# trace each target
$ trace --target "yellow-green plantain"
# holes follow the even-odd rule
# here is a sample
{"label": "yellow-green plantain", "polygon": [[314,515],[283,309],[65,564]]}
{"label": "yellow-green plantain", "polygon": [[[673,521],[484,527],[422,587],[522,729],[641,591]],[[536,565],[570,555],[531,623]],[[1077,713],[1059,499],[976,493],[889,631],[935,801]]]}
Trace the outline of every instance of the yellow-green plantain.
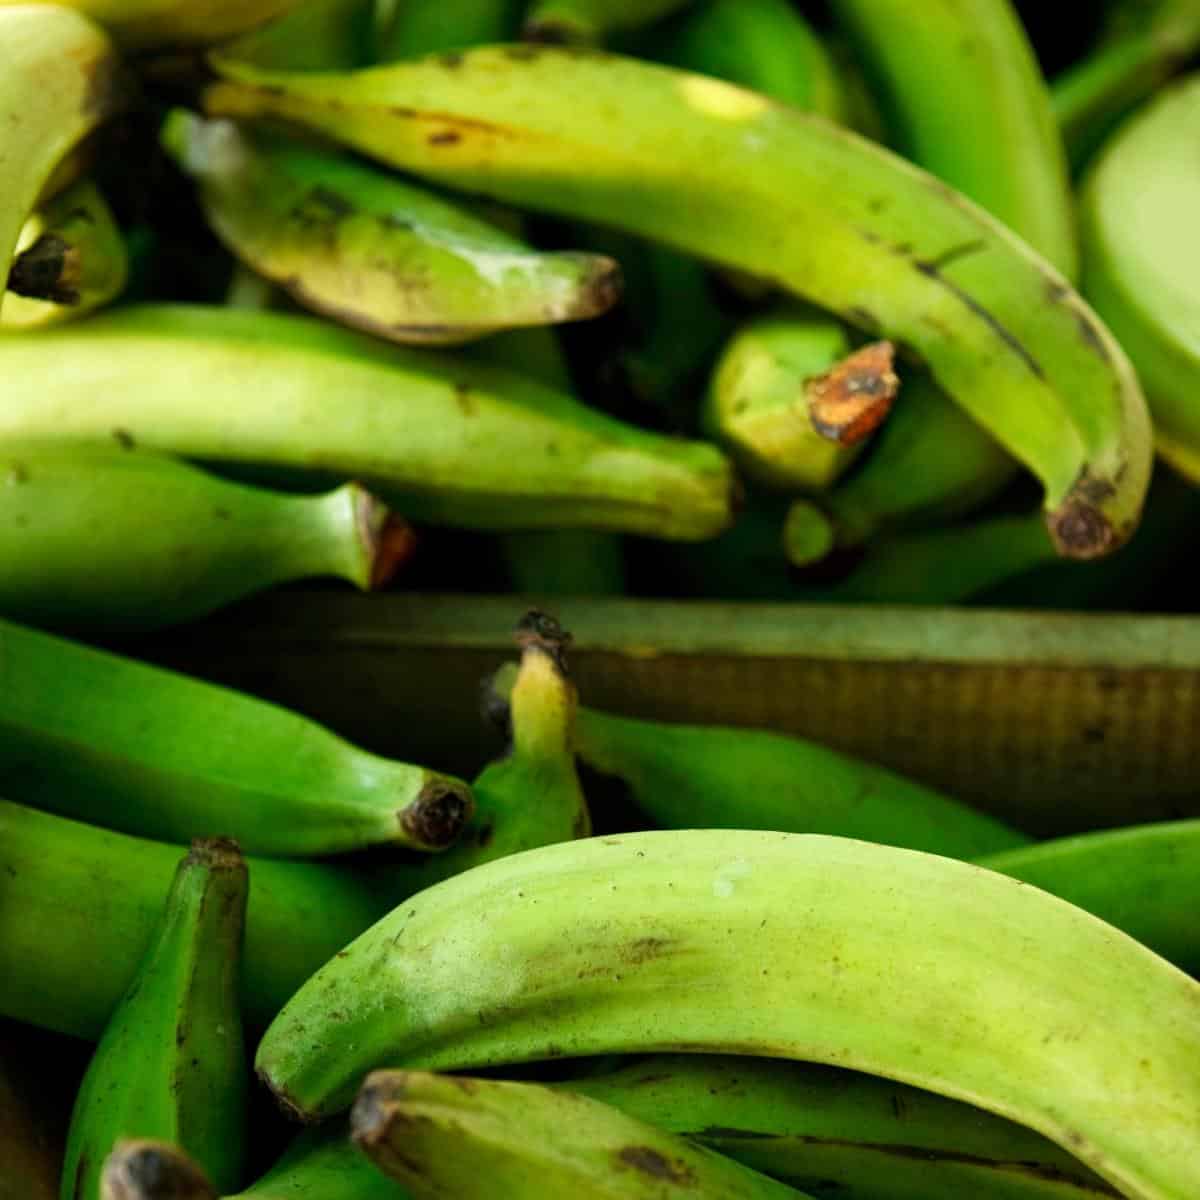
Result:
{"label": "yellow-green plantain", "polygon": [[379,1071],[366,1077],[350,1117],[355,1141],[379,1168],[404,1185],[415,1200],[452,1196],[459,1200],[488,1200],[500,1194],[508,1200],[541,1200],[549,1196],[571,1196],[583,1200],[661,1200],[669,1196],[694,1194],[712,1200],[804,1200],[804,1194],[582,1094],[527,1083],[445,1076],[409,1071]]}
{"label": "yellow-green plantain", "polygon": [[40,7],[61,5],[77,11],[108,30],[124,49],[142,50],[217,43],[266,23],[296,7],[303,0],[0,0],[0,8],[13,5]]}
{"label": "yellow-green plantain", "polygon": [[532,0],[526,16],[524,28],[525,36],[530,40],[551,42],[588,43],[599,41],[609,34],[643,27],[686,6],[692,0]]}
{"label": "yellow-green plantain", "polygon": [[304,984],[268,1029],[256,1054],[259,1074],[292,1113],[311,1120],[345,1107],[364,1071],[381,1066],[452,1070],[617,1051],[676,1050],[793,1058],[866,1071],[964,1101],[1029,1127],[1062,1146],[1133,1200],[1190,1200],[1200,1187],[1200,984],[1120,931],[1033,886],[948,858],[841,838],[732,830],[671,830],[589,839],[517,854],[456,877],[405,901]]}
{"label": "yellow-green plantain", "polygon": [[[999,821],[886,769],[854,759],[813,742],[757,730],[639,720],[581,707],[576,716],[573,746],[578,757],[591,768],[623,780],[641,811],[666,828],[751,828],[848,836],[958,857],[971,857],[1026,844],[1028,838]],[[507,704],[517,677],[511,663],[494,675],[487,694],[500,706]]]}
{"label": "yellow-green plantain", "polygon": [[1061,1148],[1018,1125],[922,1090],[851,1071],[765,1059],[701,1055],[661,1055],[633,1061],[609,1072],[557,1085],[608,1104],[628,1114],[717,1151],[759,1171],[820,1196],[835,1196],[842,1200],[1094,1200],[1112,1200],[1113,1190]]}
{"label": "yellow-green plantain", "polygon": [[785,0],[704,0],[683,14],[668,36],[661,57],[665,61],[688,70],[720,78],[763,93],[779,101],[841,121],[847,116],[847,106],[839,73],[824,45],[797,9]]}
{"label": "yellow-green plantain", "polygon": [[1052,80],[1051,95],[1053,106],[1073,167],[1082,166],[1128,112],[1149,97],[1200,48],[1200,4],[1195,0],[1155,0],[1151,3],[1127,6],[1134,28],[1121,30]]}
{"label": "yellow-green plantain", "polygon": [[446,184],[545,211],[624,227],[702,257],[763,276],[875,333],[910,347],[925,359],[938,382],[1043,482],[1051,532],[1061,553],[1086,558],[1113,550],[1134,528],[1149,478],[1152,450],[1145,400],[1123,351],[1057,271],[987,214],[941,182],[852,133],[721,81],[605,54],[499,47],[465,52],[452,66],[436,58],[343,74],[293,74],[255,70],[214,55],[212,61],[225,80],[208,89],[205,102],[214,114],[287,117],[376,157]]}
{"label": "yellow-green plantain", "polygon": [[1047,87],[1012,0],[927,0],[917,21],[905,0],[832,0],[832,13],[845,27],[876,88],[892,140],[900,152],[991,212],[1070,278],[1077,272],[1078,258],[1066,158]]}
{"label": "yellow-green plantain", "polygon": [[349,484],[320,496],[289,495],[229,482],[173,458],[116,448],[58,446],[49,442],[27,447],[0,443],[0,614],[36,624],[82,629],[147,630],[195,618],[249,593],[286,581],[316,575],[338,576],[364,590],[385,585],[413,550],[414,536],[409,526],[357,485]]}
{"label": "yellow-green plantain", "polygon": [[7,281],[19,234],[55,171],[85,137],[119,109],[123,99],[118,60],[112,44],[100,29],[68,8],[31,6],[5,7],[0,2],[0,42],[4,47],[4,67],[0,75],[0,279]]}
{"label": "yellow-green plantain", "polygon": [[101,1175],[99,1200],[217,1200],[218,1194],[205,1173],[182,1149],[173,1143],[147,1139],[124,1139],[117,1142],[105,1160]]}
{"label": "yellow-green plantain", "polygon": [[143,836],[185,842],[208,831],[236,837],[248,850],[277,857],[327,855],[379,844],[437,851],[453,843],[473,811],[470,789],[456,778],[362,751],[310,719],[251,696],[5,622],[0,622],[0,650],[5,686],[0,693],[0,785],[6,794],[46,809]]}
{"label": "yellow-green plantain", "polygon": [[1200,74],[1193,74],[1171,85],[1127,122],[1101,152],[1082,189],[1081,208],[1084,254],[1083,289],[1132,357],[1150,402],[1158,448],[1163,458],[1194,481],[1200,480],[1200,245],[1194,235],[1196,214],[1200,209],[1200,166],[1189,142],[1200,118]]}
{"label": "yellow-green plantain", "polygon": [[887,417],[900,383],[892,368],[892,348],[889,343],[874,343],[851,353],[851,344],[841,324],[826,316],[786,307],[744,323],[724,349],[711,378],[701,414],[701,426],[706,434],[723,445],[750,480],[777,491],[818,491],[831,487],[867,445],[867,439]]}
{"label": "yellow-green plantain", "polygon": [[594,527],[688,540],[710,538],[730,523],[734,481],[728,461],[710,445],[658,436],[615,421],[534,380],[451,355],[394,346],[311,318],[210,307],[147,305],[126,308],[57,330],[0,338],[0,368],[6,379],[0,439],[133,444],[200,459],[257,464],[357,478],[414,520],[496,529]]}
{"label": "yellow-green plantain", "polygon": [[1003,448],[921,370],[905,371],[900,399],[874,440],[869,457],[815,503],[797,503],[789,513],[786,539],[791,563],[800,567],[817,560],[834,547],[856,547],[892,530],[926,527],[954,520],[987,501],[1012,480],[1019,468]]}
{"label": "yellow-green plantain", "polygon": [[9,295],[0,318],[0,329],[38,327],[81,317],[114,300],[124,288],[128,275],[128,254],[123,239],[105,199],[90,179],[83,179],[54,197],[37,212],[23,231],[7,282]]}
{"label": "yellow-green plantain", "polygon": [[247,867],[235,842],[211,838],[196,840],[178,867],[150,946],[104,1032],[82,1082],[72,1114],[60,1200],[100,1200],[100,1179],[106,1157],[120,1138],[150,1138],[179,1143],[225,1193],[239,1185],[243,1168],[248,1083],[238,993],[248,882]]}
{"label": "yellow-green plantain", "polygon": [[339,155],[284,139],[257,137],[228,120],[206,121],[176,109],[165,122],[161,141],[177,164],[196,181],[209,223],[228,248],[249,266],[284,289],[301,305],[381,337],[400,342],[437,345],[460,344],[506,328],[588,319],[609,309],[620,295],[620,268],[608,257],[571,252],[541,253],[429,192]]}
{"label": "yellow-green plantain", "polygon": [[[566,649],[570,639],[553,618],[532,610],[519,622],[517,636],[522,648],[521,664],[508,677],[503,716],[512,743],[505,755],[486,766],[471,784],[477,808],[458,845],[442,855],[392,867],[389,877],[400,893],[408,895],[480,864],[533,848],[591,835],[591,819],[574,763],[576,693],[566,669]],[[493,703],[490,687],[484,694],[485,705]]]}
{"label": "yellow-green plantain", "polygon": [[[128,985],[148,944],[183,848],[122,835],[0,800],[0,1014],[95,1041]],[[395,892],[376,888],[367,874],[329,865],[250,859],[255,884],[248,908],[242,1002],[247,1022],[263,1028],[306,977],[395,903]]]}

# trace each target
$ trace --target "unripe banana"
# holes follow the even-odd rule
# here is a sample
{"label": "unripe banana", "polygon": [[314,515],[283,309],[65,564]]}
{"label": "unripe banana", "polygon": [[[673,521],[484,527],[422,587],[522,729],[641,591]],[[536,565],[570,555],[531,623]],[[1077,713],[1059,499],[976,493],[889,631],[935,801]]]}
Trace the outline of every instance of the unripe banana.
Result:
{"label": "unripe banana", "polygon": [[100,1200],[217,1200],[218,1194],[202,1169],[179,1147],[172,1143],[146,1139],[125,1139],[117,1142],[103,1164],[100,1186]]}
{"label": "unripe banana", "polygon": [[1078,257],[1066,157],[1047,89],[1034,52],[1011,0],[928,0],[917,21],[905,0],[832,0],[832,13],[846,28],[875,85],[895,146],[908,158],[951,185],[1006,224],[1070,279],[1077,273]]}
{"label": "unripe banana", "polygon": [[[181,46],[213,44],[262,25],[296,7],[303,0],[65,0],[65,7],[75,10],[107,29],[123,48],[137,51]],[[59,4],[62,0],[0,0],[0,8],[12,5],[50,6]]]}
{"label": "unripe banana", "polygon": [[[95,1041],[128,985],[149,942],[182,848],[129,837],[0,800],[0,1014]],[[304,979],[397,901],[383,872],[382,887],[364,872],[331,866],[249,859],[255,881],[248,908],[241,1005],[248,1024],[264,1028]]]}
{"label": "unripe banana", "polygon": [[476,219],[432,193],[338,155],[279,138],[256,137],[230,121],[204,121],[183,110],[173,110],[163,127],[162,142],[176,163],[196,181],[209,223],[233,254],[306,307],[391,341],[432,345],[457,345],[502,329],[588,319],[606,311],[620,296],[620,269],[613,260],[593,254],[537,252],[487,222]]}
{"label": "unripe banana", "polygon": [[542,1200],[546,1197],[571,1196],[583,1200],[657,1200],[669,1196],[693,1194],[714,1200],[805,1200],[802,1193],[581,1094],[531,1084],[403,1071],[378,1071],[366,1077],[350,1118],[355,1142],[379,1168],[404,1185],[415,1200],[452,1196],[459,1200]]}
{"label": "unripe banana", "polygon": [[774,490],[819,491],[830,487],[867,445],[867,439],[886,420],[901,382],[892,369],[893,347],[887,342],[873,343],[853,352],[841,324],[825,316],[785,308],[745,323],[726,346],[712,376],[700,418],[705,434],[722,444],[749,479]]}
{"label": "unripe banana", "polygon": [[81,317],[110,302],[123,290],[128,276],[128,253],[112,213],[100,192],[90,180],[84,179],[53,198],[28,222],[18,245],[20,249],[8,274],[8,296],[0,322],[0,329],[39,327]]}
{"label": "unripe banana", "polygon": [[6,686],[0,694],[0,773],[6,793],[46,809],[141,836],[185,842],[207,830],[236,838],[250,851],[276,857],[329,855],[379,844],[440,851],[455,841],[472,812],[470,789],[458,779],[360,750],[310,719],[251,696],[1,621],[0,648]]}
{"label": "unripe banana", "polygon": [[1200,819],[1148,824],[1065,837],[995,853],[977,860],[978,864],[1042,888],[1114,925],[1189,973],[1200,978],[1200,930],[1194,917],[1200,906]]}
{"label": "unripe banana", "polygon": [[1081,221],[1084,249],[1084,289],[1133,359],[1151,405],[1158,449],[1163,458],[1194,481],[1200,481],[1200,297],[1200,255],[1192,231],[1200,200],[1200,168],[1189,148],[1189,139],[1200,118],[1200,73],[1194,73],[1173,84],[1131,119],[1104,148],[1084,184],[1081,196]]}
{"label": "unripe banana", "polygon": [[[962,524],[912,533],[902,533],[876,542],[865,557],[846,578],[832,585],[796,587],[793,592],[794,598],[814,603],[870,603],[943,605],[958,604],[1014,576],[1056,559],[1055,548],[1039,515],[1035,511],[1023,515],[990,517]],[[799,558],[804,563],[812,558],[805,521]],[[799,523],[789,523],[785,531],[792,533]],[[791,545],[785,541],[785,550],[791,558]]]}
{"label": "unripe banana", "polygon": [[[521,665],[506,676],[505,721],[512,742],[507,754],[484,768],[471,784],[477,810],[458,845],[444,854],[415,863],[394,865],[389,872],[392,883],[406,896],[481,864],[530,849],[591,835],[591,818],[576,770],[574,754],[576,695],[566,669],[566,649],[570,639],[555,620],[539,612],[529,612],[519,623],[517,635],[522,648]],[[491,704],[491,691],[486,690],[484,704]]]}
{"label": "unripe banana", "polygon": [[987,214],[934,178],[842,129],[726,83],[619,57],[550,49],[492,48],[466,52],[451,66],[436,58],[345,74],[304,75],[261,71],[212,56],[225,80],[206,91],[206,103],[213,114],[286,117],[380,159],[448,185],[548,212],[615,224],[713,261],[761,275],[854,323],[917,351],[942,386],[1044,483],[1051,532],[1061,554],[1085,558],[1108,552],[1132,533],[1148,481],[1152,455],[1146,405],[1125,354],[1060,274]]}
{"label": "unripe banana", "polygon": [[263,66],[293,70],[346,70],[366,65],[374,61],[374,0],[305,0],[278,18],[241,36],[223,48],[232,56]]}
{"label": "unripe banana", "polygon": [[855,1072],[767,1059],[702,1055],[662,1055],[637,1060],[608,1073],[572,1080],[556,1086],[595,1099],[813,1194],[848,1200],[1100,1200],[1111,1200],[1112,1189],[1063,1150],[1018,1125],[922,1090]]}
{"label": "unripe banana", "polygon": [[58,166],[88,134],[119,109],[124,97],[115,50],[108,38],[92,23],[65,8],[25,4],[9,8],[0,0],[0,42],[4,47],[4,67],[0,75],[0,245],[0,280],[7,281],[18,236]]}
{"label": "unripe banana", "polygon": [[730,523],[734,482],[728,461],[711,445],[657,436],[616,421],[530,379],[448,355],[394,346],[309,318],[208,307],[148,305],[124,308],[60,330],[0,338],[0,369],[5,375],[5,402],[0,413],[0,441],[47,439],[68,443],[120,441],[206,460],[251,463],[358,478],[415,521],[468,525],[484,529],[593,527],[688,539],[710,538]]}
{"label": "unripe banana", "polygon": [[375,61],[381,63],[420,57],[427,54],[458,50],[473,45],[515,41],[525,0],[457,0],[451,5],[434,5],[406,0],[378,0]]}
{"label": "unripe banana", "polygon": [[785,0],[706,0],[694,6],[676,22],[661,57],[665,62],[702,74],[711,75],[765,94],[779,101],[845,123],[848,111],[840,75],[825,47],[799,11]]}
{"label": "unripe banana", "polygon": [[[574,752],[591,768],[623,780],[637,805],[657,824],[667,828],[759,829],[845,836],[965,858],[1025,845],[1029,839],[1000,821],[886,769],[843,755],[818,743],[759,730],[639,720],[581,707],[576,714]],[[501,705],[506,704],[515,680],[512,665],[501,669],[489,684],[490,695]]]}
{"label": "unripe banana", "polygon": [[303,985],[265,1034],[256,1056],[259,1074],[291,1112],[311,1120],[346,1106],[364,1070],[384,1065],[454,1070],[619,1051],[680,1050],[793,1058],[866,1071],[971,1103],[1036,1130],[1074,1155],[1133,1200],[1189,1200],[1200,1187],[1200,985],[1114,927],[1031,886],[948,858],[839,838],[727,830],[672,830],[592,839],[529,851],[460,875],[407,900]]}
{"label": "unripe banana", "polygon": [[120,1138],[151,1138],[180,1144],[223,1192],[232,1191],[240,1182],[243,1166],[248,1085],[238,993],[248,882],[247,867],[235,842],[214,838],[194,841],[188,854],[179,864],[149,948],[93,1055],[74,1105],[65,1160],[60,1200],[100,1200],[100,1180],[106,1156]]}
{"label": "unripe banana", "polygon": [[1153,94],[1200,48],[1200,4],[1195,0],[1155,0],[1149,5],[1129,6],[1129,16],[1137,23],[1133,29],[1122,31],[1058,75],[1052,82],[1051,100],[1073,167],[1081,167],[1127,113]]}
{"label": "unripe banana", "polygon": [[686,6],[692,0],[533,0],[526,15],[524,30],[526,39],[547,42],[588,43],[600,41],[609,34],[643,27]]}
{"label": "unripe banana", "polygon": [[871,454],[859,468],[820,498],[818,504],[798,503],[789,514],[786,538],[791,563],[800,567],[816,561],[833,547],[857,547],[882,533],[950,522],[993,497],[1016,475],[1017,464],[986,431],[944,394],[923,371],[905,372],[901,402],[896,405],[872,445]]}
{"label": "unripe banana", "polygon": [[412,529],[356,484],[347,485],[320,496],[287,495],[225,481],[180,461],[153,454],[98,447],[63,447],[45,443],[33,446],[0,445],[0,613],[41,625],[120,630],[147,630],[195,618],[247,594],[289,580],[319,575],[339,576],[364,590],[385,585],[414,550]]}

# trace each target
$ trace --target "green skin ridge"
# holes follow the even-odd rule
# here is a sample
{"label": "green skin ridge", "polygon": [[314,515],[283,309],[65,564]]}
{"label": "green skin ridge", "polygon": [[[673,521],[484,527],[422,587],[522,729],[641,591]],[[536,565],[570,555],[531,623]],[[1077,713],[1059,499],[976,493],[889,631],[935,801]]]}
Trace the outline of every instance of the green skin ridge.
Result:
{"label": "green skin ridge", "polygon": [[157,455],[94,447],[62,447],[48,443],[37,446],[0,445],[0,479],[4,488],[6,520],[0,527],[0,610],[8,617],[41,625],[142,632],[197,618],[246,595],[286,581],[315,576],[337,576],[367,591],[381,566],[382,542],[389,518],[386,509],[355,484],[317,496],[290,495],[228,482],[180,461]]}
{"label": "green skin ridge", "polygon": [[1200,1185],[1200,1145],[1193,1136],[1200,1116],[1200,984],[1112,926],[1032,886],[946,857],[820,835],[692,829],[601,837],[533,850],[469,871],[405,901],[299,989],[260,1042],[256,1063],[260,1076],[292,1112],[312,1121],[347,1106],[365,1070],[387,1065],[424,1070],[463,1070],[553,1058],[657,1050],[779,1057],[851,1068],[933,1091],[1025,1125],[1074,1155],[1131,1200],[1190,1200]]}
{"label": "green skin ridge", "polygon": [[[128,985],[150,941],[182,848],[130,837],[0,800],[0,1014],[91,1041],[99,1038]],[[373,884],[371,876],[339,867],[249,858],[253,884],[247,912],[246,943],[241,992],[246,1025],[263,1029],[305,979],[390,908],[398,897],[385,877]]]}
{"label": "green skin ridge", "polygon": [[21,237],[22,250],[15,259],[9,275],[9,291],[20,293],[8,296],[0,320],[0,329],[42,327],[82,317],[114,300],[124,288],[128,277],[128,252],[109,206],[91,180],[83,179],[56,196],[34,215]]}
{"label": "green skin ridge", "polygon": [[500,1194],[508,1200],[542,1200],[549,1196],[573,1196],[583,1200],[660,1200],[667,1196],[694,1194],[718,1200],[805,1200],[805,1194],[586,1096],[533,1084],[435,1075],[421,1072],[380,1071],[366,1078],[351,1117],[354,1140],[379,1168],[409,1188],[415,1200],[454,1195],[459,1200],[487,1200]]}
{"label": "green skin ridge", "polygon": [[852,1200],[1109,1200],[1115,1192],[1059,1147],[1022,1127],[926,1091],[855,1072],[765,1059],[701,1055],[660,1055],[625,1063],[612,1072],[555,1085],[598,1100],[799,1188]]}
{"label": "green skin ridge", "polygon": [[744,323],[725,347],[715,367],[701,412],[701,429],[726,449],[748,479],[773,490],[813,492],[831,487],[867,445],[865,441],[848,447],[821,435],[814,426],[809,411],[806,385],[851,352],[850,342],[841,325],[829,317],[783,309]]}
{"label": "green skin ridge", "polygon": [[1084,287],[1088,297],[1116,333],[1137,367],[1151,406],[1159,452],[1166,461],[1194,482],[1200,481],[1200,407],[1195,396],[1200,385],[1200,256],[1193,233],[1196,212],[1200,210],[1200,173],[1188,141],[1200,118],[1200,74],[1194,73],[1168,87],[1124,125],[1105,146],[1083,184],[1080,203],[1084,253]]}
{"label": "green skin ridge", "polygon": [[468,51],[451,64],[437,58],[343,74],[262,72],[212,54],[211,61],[224,79],[207,90],[205,104],[214,115],[286,117],[373,157],[446,185],[567,217],[617,225],[722,265],[759,275],[923,357],[940,384],[1042,481],[1055,544],[1068,556],[1089,557],[1111,551],[1133,531],[1148,482],[1152,456],[1148,414],[1135,376],[1121,349],[1059,273],[1004,227],[939,180],[843,129],[727,83],[617,56],[552,48],[502,47]]}
{"label": "green skin ridge", "polygon": [[612,259],[572,252],[542,253],[423,189],[336,155],[284,140],[257,138],[228,121],[206,121],[176,109],[164,123],[161,141],[178,166],[196,181],[210,226],[237,257],[290,294],[300,304],[349,325],[398,342],[454,346],[502,329],[586,319],[604,313],[620,296],[620,271]]}
{"label": "green skin ridge", "polygon": [[1063,144],[1045,81],[1018,15],[1010,0],[927,0],[916,22],[906,0],[832,0],[831,11],[847,32],[876,90],[893,143],[904,156],[943,180],[1000,219],[1071,280],[1078,272],[1078,258],[1071,191]]}
{"label": "green skin ridge", "polygon": [[491,530],[586,527],[689,540],[709,538],[730,524],[734,480],[728,461],[714,447],[646,432],[614,420],[528,378],[452,355],[391,345],[308,317],[199,306],[136,305],[43,333],[0,338],[0,367],[6,379],[0,441],[54,439],[65,444],[122,442],[206,460],[265,465],[305,476],[356,478],[411,520]]}
{"label": "green skin ridge", "polygon": [[71,1115],[60,1200],[100,1200],[100,1180],[105,1158],[117,1138],[152,1138],[179,1143],[224,1193],[240,1183],[245,1151],[248,1085],[237,993],[248,888],[248,871],[235,842],[215,839],[197,842],[178,867],[149,948],[126,993],[106,1027],[84,1077]]}
{"label": "green skin ridge", "polygon": [[[123,97],[117,83],[119,65],[113,45],[100,29],[67,8],[26,6],[10,9],[0,0],[0,44],[4,45],[5,64],[0,79],[0,155],[5,165],[5,183],[0,205],[0,279],[7,280],[20,233],[60,162],[89,134],[119,109]],[[30,96],[41,96],[39,104],[29,104]],[[4,304],[5,293],[0,291],[0,309]]]}
{"label": "green skin ridge", "polygon": [[7,683],[0,695],[0,784],[8,795],[31,798],[39,807],[141,836],[184,842],[213,830],[237,838],[247,851],[278,857],[324,856],[378,845],[444,849],[471,814],[471,796],[466,784],[452,777],[362,751],[309,718],[236,691],[0,621],[0,649]]}
{"label": "green skin ridge", "polygon": [[533,0],[526,15],[524,28],[526,37],[532,40],[573,43],[592,43],[600,41],[608,34],[642,28],[687,6],[693,0]]}

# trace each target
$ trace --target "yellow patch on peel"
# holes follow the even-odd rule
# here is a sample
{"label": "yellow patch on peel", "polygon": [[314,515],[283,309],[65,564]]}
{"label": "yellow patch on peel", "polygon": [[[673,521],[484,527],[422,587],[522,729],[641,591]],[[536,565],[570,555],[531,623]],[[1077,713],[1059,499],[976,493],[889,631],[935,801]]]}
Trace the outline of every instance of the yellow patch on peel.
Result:
{"label": "yellow patch on peel", "polygon": [[699,75],[689,75],[679,82],[679,87],[687,103],[692,107],[708,115],[731,121],[749,120],[761,114],[771,105],[768,98],[760,94],[717,79]]}

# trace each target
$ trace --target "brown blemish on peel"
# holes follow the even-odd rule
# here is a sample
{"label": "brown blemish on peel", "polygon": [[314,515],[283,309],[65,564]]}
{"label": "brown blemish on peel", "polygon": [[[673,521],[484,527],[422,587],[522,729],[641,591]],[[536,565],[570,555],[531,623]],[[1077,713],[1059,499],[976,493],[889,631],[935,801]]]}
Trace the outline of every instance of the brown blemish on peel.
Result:
{"label": "brown blemish on peel", "polygon": [[454,130],[443,130],[429,134],[427,141],[430,146],[451,145],[459,143],[462,139],[462,135],[458,132]]}
{"label": "brown blemish on peel", "polygon": [[680,1160],[671,1160],[652,1148],[645,1146],[627,1146],[618,1151],[616,1157],[621,1164],[658,1180],[681,1186],[691,1186],[695,1181],[695,1175],[691,1168]]}
{"label": "brown blemish on peel", "polygon": [[555,618],[539,610],[528,610],[518,623],[514,636],[518,647],[524,652],[533,649],[547,654],[564,676],[568,673],[566,655],[573,637]]}
{"label": "brown blemish on peel", "polygon": [[848,446],[858,443],[875,431],[890,413],[900,382],[893,368],[895,348],[891,342],[881,341],[867,345],[845,358],[824,374],[806,382],[806,398],[810,420],[816,432],[829,440]]}

